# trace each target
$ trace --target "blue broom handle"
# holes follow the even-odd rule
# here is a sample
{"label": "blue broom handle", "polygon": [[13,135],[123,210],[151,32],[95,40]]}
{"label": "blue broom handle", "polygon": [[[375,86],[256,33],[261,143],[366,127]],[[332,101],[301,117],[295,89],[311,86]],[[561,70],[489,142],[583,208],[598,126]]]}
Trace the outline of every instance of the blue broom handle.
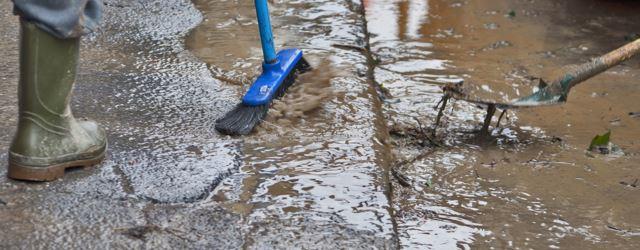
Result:
{"label": "blue broom handle", "polygon": [[274,63],[276,60],[276,54],[270,20],[268,7],[267,0],[255,0],[255,5],[259,27],[260,34],[263,53],[264,55],[265,63]]}

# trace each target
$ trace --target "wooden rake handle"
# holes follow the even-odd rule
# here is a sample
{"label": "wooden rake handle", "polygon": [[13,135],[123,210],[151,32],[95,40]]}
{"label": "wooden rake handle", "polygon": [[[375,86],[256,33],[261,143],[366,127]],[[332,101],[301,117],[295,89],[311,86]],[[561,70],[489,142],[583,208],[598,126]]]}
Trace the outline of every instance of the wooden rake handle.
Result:
{"label": "wooden rake handle", "polygon": [[640,53],[640,39],[638,39],[605,55],[593,59],[589,62],[582,64],[569,66],[566,72],[552,82],[552,87],[566,95],[570,89],[576,85],[605,71],[612,67],[621,63]]}

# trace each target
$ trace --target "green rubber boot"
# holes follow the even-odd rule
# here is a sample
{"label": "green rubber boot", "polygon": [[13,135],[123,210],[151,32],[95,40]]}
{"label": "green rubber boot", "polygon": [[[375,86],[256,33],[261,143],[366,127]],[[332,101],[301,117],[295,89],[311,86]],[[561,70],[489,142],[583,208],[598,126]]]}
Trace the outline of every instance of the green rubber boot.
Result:
{"label": "green rubber boot", "polygon": [[19,101],[19,119],[18,128],[9,152],[9,159],[8,176],[15,179],[37,181],[50,181],[63,176],[67,167],[90,166],[101,162],[104,157],[107,145],[105,131],[94,122],[85,120],[76,120],[73,116],[69,107],[72,89],[75,81],[79,51],[79,38],[65,39],[58,39],[38,28],[34,24],[21,20],[20,64]]}

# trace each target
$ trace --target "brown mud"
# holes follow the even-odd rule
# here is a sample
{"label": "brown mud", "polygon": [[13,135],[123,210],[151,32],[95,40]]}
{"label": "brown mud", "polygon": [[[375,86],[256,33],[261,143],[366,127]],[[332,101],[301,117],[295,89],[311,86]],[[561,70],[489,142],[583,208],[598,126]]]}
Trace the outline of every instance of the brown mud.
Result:
{"label": "brown mud", "polygon": [[[637,99],[638,59],[631,60],[574,89],[565,106],[509,111],[503,119],[501,128],[492,129],[493,138],[477,138],[472,134],[482,123],[485,111],[462,101],[452,101],[445,110],[442,127],[434,134],[431,126],[437,115],[436,104],[440,101],[444,84],[462,81],[483,91],[493,98],[508,100],[531,92],[538,80],[553,75],[562,65],[580,63],[627,43],[626,37],[639,31],[638,4],[630,1],[483,1],[364,0],[370,51],[363,45],[341,44],[340,36],[326,28],[323,13],[330,13],[335,4],[313,5],[316,9],[303,13],[304,29],[297,29],[295,17],[277,15],[288,12],[286,3],[274,5],[277,45],[299,45],[315,56],[343,55],[347,52],[368,53],[376,86],[383,101],[380,112],[385,116],[388,133],[380,139],[391,143],[394,159],[389,197],[393,215],[394,231],[404,248],[464,248],[472,246],[492,246],[500,248],[565,248],[604,247],[628,248],[639,245],[640,222],[632,209],[640,204],[639,190],[632,185],[640,175],[635,163],[638,159],[639,121],[628,114],[640,105]],[[327,199],[341,199],[334,194],[318,193],[311,183],[326,185],[327,170],[339,168],[344,160],[358,158],[360,150],[337,144],[328,135],[340,134],[341,127],[327,124],[327,118],[340,113],[346,123],[363,118],[346,115],[338,107],[350,104],[344,100],[354,97],[333,80],[344,77],[345,70],[324,60],[316,71],[303,76],[286,97],[276,103],[257,133],[263,142],[245,150],[247,159],[260,159],[275,154],[285,158],[258,161],[243,168],[244,177],[239,177],[220,188],[216,199],[244,216],[283,214],[288,218],[323,207]],[[187,38],[187,44],[195,54],[210,64],[216,78],[239,86],[239,96],[259,70],[261,53],[258,46],[253,11],[248,0],[219,3],[208,13],[206,1],[194,1],[206,15],[204,23]],[[274,165],[288,166],[288,162],[313,162],[313,137],[326,138],[324,150],[350,152],[342,156],[323,159],[322,164],[330,167],[312,178],[308,174],[319,169],[304,167],[273,169]],[[585,154],[592,136],[612,129],[614,142],[627,153],[619,157]],[[352,224],[359,214],[340,213],[341,220]],[[331,210],[349,207],[352,202],[342,201],[331,205]],[[367,130],[348,132],[356,136],[368,136]],[[294,35],[300,31],[310,38],[302,41]],[[328,35],[333,42],[319,38]],[[238,42],[231,45],[225,41],[230,39]],[[342,181],[359,182],[348,177]],[[369,229],[365,222],[358,228]]]}
{"label": "brown mud", "polygon": [[[564,65],[582,62],[622,45],[640,34],[640,5],[637,1],[593,0],[460,0],[270,1],[277,47],[300,47],[310,59],[316,58],[316,71],[302,77],[285,98],[277,102],[265,124],[249,137],[222,136],[214,131],[214,121],[238,102],[254,76],[260,72],[261,56],[252,0],[158,0],[106,0],[104,27],[84,40],[81,69],[73,105],[77,115],[95,118],[110,131],[110,154],[101,167],[69,172],[63,180],[43,184],[25,183],[2,178],[0,184],[0,247],[55,248],[67,247],[142,248],[264,249],[268,248],[397,249],[398,245],[410,249],[499,248],[638,249],[640,245],[639,187],[640,136],[640,60],[633,59],[574,88],[565,106],[510,111],[490,140],[476,138],[472,132],[481,125],[485,111],[465,102],[452,100],[445,109],[441,126],[434,135],[431,125],[437,117],[442,85],[463,80],[499,97],[510,97],[531,89],[523,83],[537,76],[545,76]],[[0,159],[6,159],[17,116],[18,19],[12,15],[10,1],[0,3],[0,18],[8,24],[0,27],[1,58],[0,127],[7,132],[0,135]],[[609,130],[624,154],[602,155],[585,152],[592,138]]]}
{"label": "brown mud", "polygon": [[287,90],[286,98],[275,100],[268,114],[267,118],[262,125],[265,127],[269,127],[276,129],[281,126],[285,126],[290,127],[292,123],[305,118],[312,112],[322,108],[322,104],[332,99],[335,95],[331,83],[332,79],[339,76],[334,68],[328,59],[317,63],[312,63],[312,70],[298,76],[294,85]]}
{"label": "brown mud", "polygon": [[[389,155],[385,144],[386,128],[382,119],[381,106],[373,84],[365,77],[368,70],[366,54],[339,46],[365,47],[365,29],[359,1],[341,1],[321,0],[280,2],[270,4],[276,47],[297,47],[302,49],[313,67],[312,71],[301,75],[283,99],[274,102],[267,118],[252,135],[235,139],[243,151],[241,171],[226,179],[214,192],[209,203],[217,205],[244,217],[243,229],[246,233],[245,247],[265,248],[283,246],[298,248],[338,245],[344,248],[393,248],[397,245],[387,194],[387,170]],[[207,63],[216,78],[235,88],[238,102],[261,68],[262,57],[252,0],[217,1],[195,0],[195,4],[203,13],[205,21],[188,36],[185,43],[193,53]]]}
{"label": "brown mud", "polygon": [[[462,81],[483,90],[492,98],[508,100],[532,92],[531,84],[536,78],[550,75],[563,65],[581,63],[628,43],[631,35],[640,31],[640,4],[633,1],[521,1],[365,0],[372,52],[381,60],[375,71],[375,80],[394,96],[385,101],[384,109],[391,132],[396,158],[392,199],[401,245],[408,248],[457,248],[480,247],[545,249],[550,248],[584,249],[589,248],[633,249],[640,247],[640,218],[637,214],[640,190],[632,185],[639,175],[640,121],[627,114],[639,108],[640,59],[632,59],[574,88],[566,105],[509,111],[500,128],[492,127],[493,139],[477,140],[471,132],[480,127],[485,111],[462,101],[453,101],[445,111],[444,121],[435,138],[427,136],[438,112],[434,108],[441,97],[440,87],[448,83]],[[593,136],[612,130],[612,141],[621,147],[625,154],[616,156],[595,155],[585,152]]]}

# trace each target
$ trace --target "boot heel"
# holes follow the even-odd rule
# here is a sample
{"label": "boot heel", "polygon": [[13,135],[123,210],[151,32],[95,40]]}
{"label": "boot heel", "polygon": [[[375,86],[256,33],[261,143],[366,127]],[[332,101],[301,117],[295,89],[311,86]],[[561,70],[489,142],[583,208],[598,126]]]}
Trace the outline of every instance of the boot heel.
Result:
{"label": "boot heel", "polygon": [[33,167],[23,166],[19,164],[13,162],[9,162],[8,173],[8,177],[14,179],[20,180],[37,181],[50,181],[54,180],[63,176],[65,172],[65,166],[60,165],[43,168],[41,167]]}
{"label": "boot heel", "polygon": [[68,162],[45,167],[33,167],[22,165],[9,159],[8,173],[8,177],[16,180],[39,181],[51,181],[63,177],[67,168],[80,167],[90,167],[101,163],[105,157],[105,149],[102,153],[93,158],[72,161]]}

